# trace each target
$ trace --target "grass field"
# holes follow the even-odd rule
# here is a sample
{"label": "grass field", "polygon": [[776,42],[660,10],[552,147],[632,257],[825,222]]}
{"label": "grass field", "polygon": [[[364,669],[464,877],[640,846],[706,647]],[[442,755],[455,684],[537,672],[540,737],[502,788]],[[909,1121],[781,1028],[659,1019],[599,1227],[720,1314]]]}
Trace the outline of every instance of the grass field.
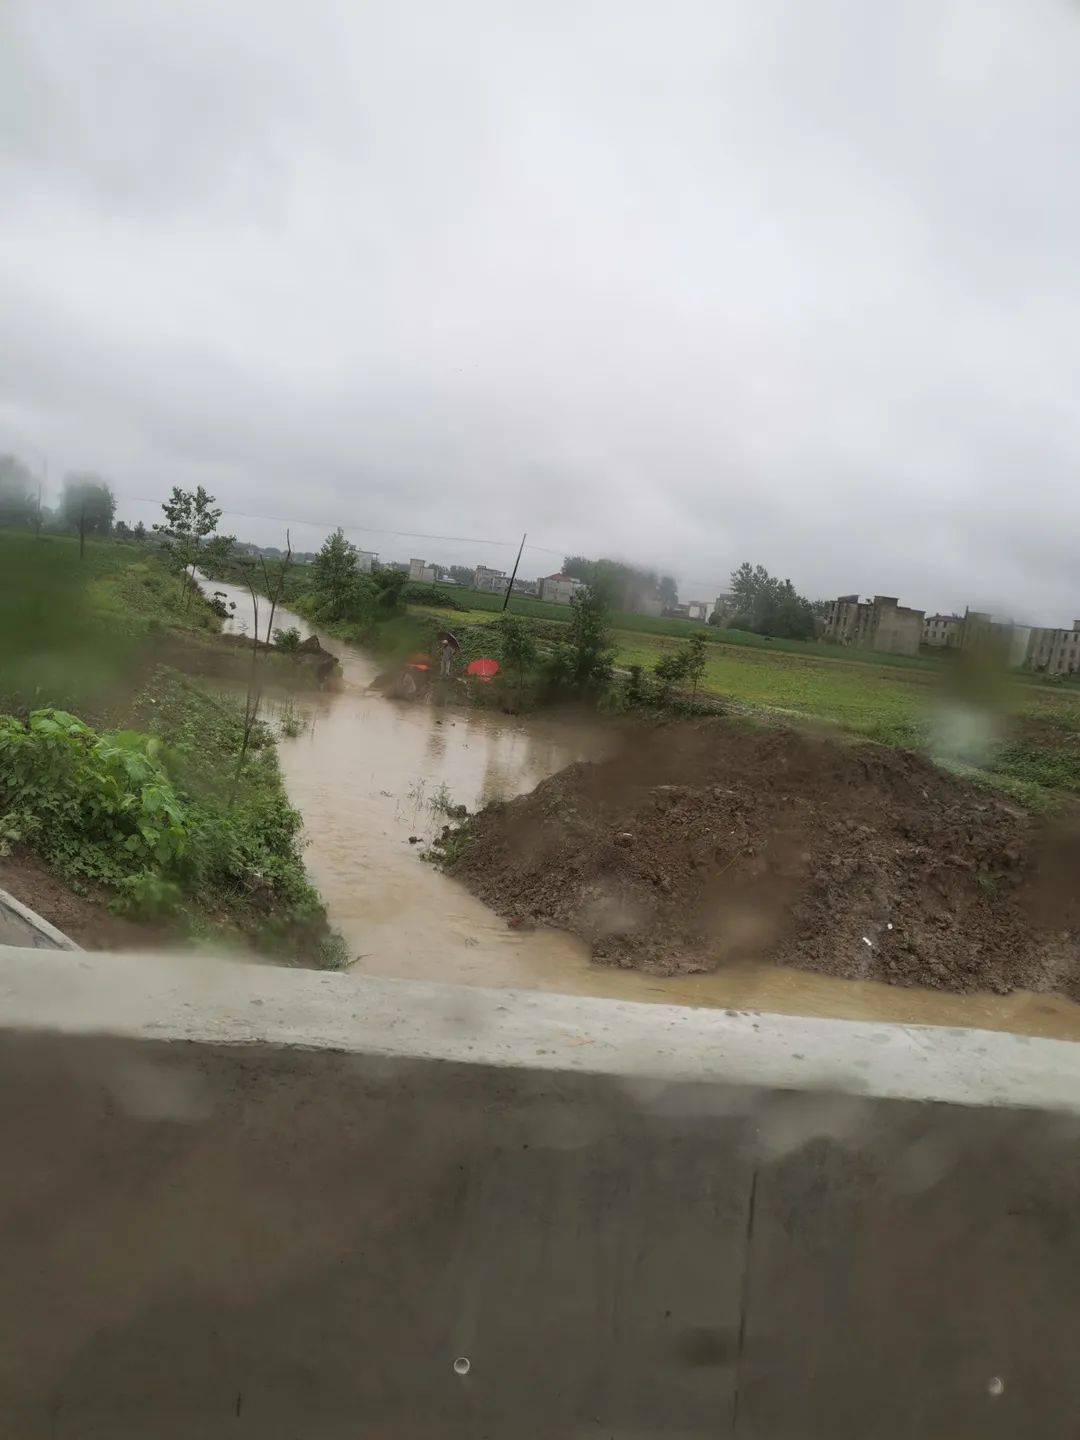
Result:
{"label": "grass field", "polygon": [[38,539],[23,532],[0,532],[0,697],[13,704],[51,703],[77,709],[120,680],[141,646],[165,625],[216,630],[218,623],[200,594],[184,604],[180,584],[157,559],[138,547],[120,542],[88,541],[82,559],[75,537],[47,535]]}
{"label": "grass field", "polygon": [[[611,623],[616,630],[683,640],[696,633],[702,633],[710,643],[795,655],[881,664],[883,659],[877,652],[858,650],[817,641],[778,639],[743,631],[708,626],[696,621],[614,611]],[[495,618],[502,610],[502,596],[473,590],[460,589],[449,592],[464,610],[446,610],[446,614],[476,623]],[[532,618],[566,622],[569,617],[569,606],[514,595],[508,608],[513,613]],[[889,656],[888,663],[901,667],[937,672],[944,663],[932,656]],[[417,607],[432,610],[430,606]]]}
{"label": "grass field", "polygon": [[[717,644],[708,651],[702,689],[752,709],[803,718],[824,720],[888,743],[918,744],[925,727],[929,701],[934,693],[933,672],[860,661],[839,662],[830,657],[813,657]],[[616,663],[623,667],[638,663],[648,669],[678,642],[662,638],[616,631]]]}

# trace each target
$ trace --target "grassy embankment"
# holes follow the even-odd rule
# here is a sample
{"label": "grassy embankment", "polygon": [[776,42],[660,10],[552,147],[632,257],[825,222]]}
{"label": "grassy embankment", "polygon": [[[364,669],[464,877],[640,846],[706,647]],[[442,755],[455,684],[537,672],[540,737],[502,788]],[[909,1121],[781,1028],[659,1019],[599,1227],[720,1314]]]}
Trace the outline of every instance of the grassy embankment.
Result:
{"label": "grassy embankment", "polygon": [[160,922],[181,933],[257,942],[262,947],[332,963],[339,958],[318,897],[306,876],[300,854],[300,817],[286,802],[271,732],[257,722],[242,760],[243,707],[154,662],[155,643],[174,628],[214,633],[221,624],[200,593],[183,595],[179,581],[156,556],[139,547],[111,542],[90,542],[81,561],[75,540],[0,532],[0,810],[1,846],[31,851],[80,893],[131,917]]}

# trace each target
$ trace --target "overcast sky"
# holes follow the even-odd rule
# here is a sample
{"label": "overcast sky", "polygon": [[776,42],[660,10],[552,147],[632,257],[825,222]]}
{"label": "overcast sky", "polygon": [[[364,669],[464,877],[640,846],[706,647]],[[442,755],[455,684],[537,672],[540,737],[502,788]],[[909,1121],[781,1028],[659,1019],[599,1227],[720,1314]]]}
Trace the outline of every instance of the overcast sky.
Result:
{"label": "overcast sky", "polygon": [[[292,519],[294,545],[314,549],[334,522],[382,555],[510,565],[520,532],[559,554],[527,550],[523,574],[550,573],[564,550],[610,554],[674,570],[685,599],[715,594],[744,557],[789,576],[810,596],[881,591],[928,610],[978,605],[1055,625],[1080,617],[1080,184],[1080,6],[1061,0],[907,0],[901,5],[792,0],[378,0],[0,0],[0,443],[38,466],[97,469],[113,480],[123,517],[148,521],[169,485],[204,483],[229,511]],[[228,530],[278,544],[284,524],[227,514]],[[502,545],[416,541],[381,530],[490,538]]]}

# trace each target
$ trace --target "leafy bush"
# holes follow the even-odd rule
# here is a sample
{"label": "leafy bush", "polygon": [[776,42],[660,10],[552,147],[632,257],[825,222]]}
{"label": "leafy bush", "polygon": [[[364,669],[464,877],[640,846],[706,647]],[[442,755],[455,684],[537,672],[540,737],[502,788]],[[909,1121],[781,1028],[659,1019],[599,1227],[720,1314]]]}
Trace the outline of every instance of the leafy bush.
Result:
{"label": "leafy bush", "polygon": [[606,599],[601,591],[586,587],[576,594],[570,603],[570,622],[568,628],[568,643],[557,643],[548,657],[546,668],[549,681],[557,688],[599,689],[609,683],[612,675],[614,650],[608,625],[609,611]]}
{"label": "leafy bush", "polygon": [[518,703],[521,703],[525,672],[536,664],[538,656],[537,645],[527,623],[521,617],[506,613],[495,624],[498,634],[500,654],[504,664],[514,672],[517,681]]}
{"label": "leafy bush", "polygon": [[703,636],[694,635],[676,649],[666,652],[656,663],[654,670],[657,698],[667,702],[675,685],[691,683],[694,698],[704,672],[706,661],[705,646],[706,642]]}
{"label": "leafy bush", "polygon": [[179,885],[156,874],[144,871],[120,881],[118,887],[120,893],[110,906],[114,913],[125,915],[138,920],[163,920],[173,917],[180,908],[183,896]]}
{"label": "leafy bush", "polygon": [[294,652],[298,650],[302,642],[300,631],[295,627],[289,627],[284,629],[276,628],[273,632],[273,639],[275,644],[279,649],[289,652]]}
{"label": "leafy bush", "polygon": [[186,814],[160,761],[161,741],[130,730],[100,737],[73,716],[60,710],[34,710],[25,725],[11,716],[0,717],[0,802],[5,807],[5,828],[30,841],[35,849],[68,875],[116,884],[135,873],[176,869],[182,862],[189,843]]}

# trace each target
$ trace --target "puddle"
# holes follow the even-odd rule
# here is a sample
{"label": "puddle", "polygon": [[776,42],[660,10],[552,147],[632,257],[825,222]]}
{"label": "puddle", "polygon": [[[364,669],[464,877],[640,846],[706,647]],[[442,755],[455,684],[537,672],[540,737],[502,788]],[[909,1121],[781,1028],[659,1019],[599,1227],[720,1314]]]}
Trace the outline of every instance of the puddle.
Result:
{"label": "puddle", "polygon": [[[440,801],[476,806],[530,790],[543,778],[575,760],[601,759],[612,743],[610,729],[576,719],[542,714],[525,719],[493,712],[392,701],[368,688],[379,667],[367,654],[316,630],[322,645],[341,660],[344,681],[339,691],[295,696],[286,703],[307,723],[302,735],[280,741],[279,754],[288,794],[304,817],[309,842],[304,857],[334,924],[358,958],[351,973],[600,996],[624,1000],[1013,1031],[1057,1038],[1080,1039],[1080,1007],[1056,995],[964,996],[821,976],[755,962],[729,966],[721,973],[665,978],[592,964],[582,943],[558,931],[515,932],[455,882],[419,858],[419,852],[445,821]],[[237,587],[207,581],[237,603],[233,628],[250,628],[251,597]],[[305,637],[316,627],[280,608],[274,626],[296,626]],[[283,702],[267,698],[263,711],[271,720]]]}

